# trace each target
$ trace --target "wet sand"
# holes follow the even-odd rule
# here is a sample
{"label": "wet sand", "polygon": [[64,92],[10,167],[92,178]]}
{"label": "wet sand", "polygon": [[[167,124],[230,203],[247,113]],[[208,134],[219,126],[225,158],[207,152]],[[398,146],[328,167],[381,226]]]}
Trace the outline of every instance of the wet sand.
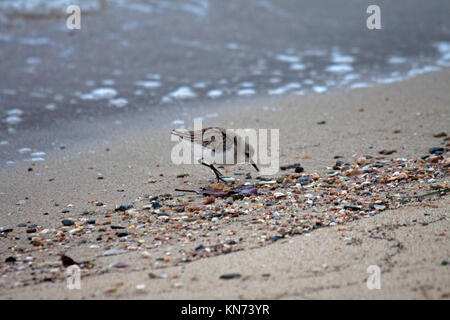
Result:
{"label": "wet sand", "polygon": [[[0,298],[69,299],[92,298],[199,298],[272,298],[276,299],[331,298],[419,298],[449,299],[448,261],[450,257],[448,242],[448,196],[410,204],[339,226],[332,226],[266,243],[258,248],[245,247],[240,251],[196,260],[189,263],[177,263],[165,257],[175,256],[183,247],[147,248],[150,258],[142,258],[143,247],[127,238],[112,238],[97,248],[88,248],[75,237],[67,236],[70,240],[46,249],[32,244],[26,237],[25,229],[16,227],[21,223],[35,224],[42,229],[61,228],[61,219],[79,220],[85,210],[99,221],[108,209],[114,211],[115,206],[135,203],[139,197],[176,193],[175,188],[196,188],[207,185],[212,173],[200,166],[174,166],[170,160],[170,126],[164,121],[148,126],[149,119],[141,114],[123,118],[124,128],[115,129],[113,121],[105,120],[95,128],[77,121],[59,131],[79,138],[68,148],[49,153],[45,163],[21,164],[0,171],[1,227],[15,229],[1,241],[1,263]],[[323,173],[336,162],[335,156],[342,156],[343,161],[353,162],[355,154],[379,156],[381,150],[396,150],[395,154],[386,157],[416,159],[427,154],[430,147],[445,147],[446,142],[432,135],[441,132],[449,133],[450,97],[448,90],[450,71],[446,69],[440,72],[419,76],[411,80],[394,84],[314,96],[234,101],[226,105],[199,106],[196,116],[217,112],[218,117],[205,120],[205,125],[211,124],[234,128],[280,128],[280,165],[300,162],[306,173]],[[77,261],[88,260],[107,271],[83,277],[81,291],[68,290],[61,276],[64,272],[56,254],[63,252]],[[368,276],[366,269],[371,264],[380,265],[382,274],[380,290],[368,290],[365,282]],[[129,253],[103,258],[102,253],[106,248],[130,247]],[[248,234],[236,220],[231,226],[233,240]],[[225,273],[240,273],[239,279],[225,280],[218,278]],[[256,174],[245,166],[227,173],[250,172],[254,183]],[[128,269],[106,267],[115,262],[127,262]],[[149,279],[148,272],[167,275],[166,279]],[[3,262],[10,256],[17,256],[17,262],[13,267]],[[448,171],[435,182],[448,186]],[[229,233],[230,225],[220,223],[218,232]],[[54,282],[42,282],[45,268]],[[31,266],[37,267],[36,281],[30,278]],[[155,237],[150,234],[141,238],[151,243]],[[138,284],[146,284],[142,293],[135,289]],[[176,175],[190,173],[185,182]],[[24,252],[12,251],[12,247],[22,247]],[[427,183],[418,192],[429,191]],[[31,265],[28,256],[34,257]]]}

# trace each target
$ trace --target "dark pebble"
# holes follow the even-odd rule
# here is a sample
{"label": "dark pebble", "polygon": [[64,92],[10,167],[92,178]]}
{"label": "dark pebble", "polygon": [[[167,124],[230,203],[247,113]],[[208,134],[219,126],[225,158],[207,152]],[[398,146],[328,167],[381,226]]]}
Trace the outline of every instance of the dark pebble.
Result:
{"label": "dark pebble", "polygon": [[28,225],[25,223],[22,223],[18,224],[18,227],[25,227]]}
{"label": "dark pebble", "polygon": [[65,226],[70,226],[74,225],[74,221],[70,219],[64,219],[63,221],[62,219],[62,224]]}
{"label": "dark pebble", "polygon": [[16,261],[16,259],[12,256],[9,257],[5,259],[5,263],[15,263]]}
{"label": "dark pebble", "polygon": [[390,155],[397,152],[396,150],[387,150],[386,149],[379,151],[379,154],[386,155]]}
{"label": "dark pebble", "polygon": [[68,213],[71,211],[67,209],[65,209],[60,212],[62,213]]}
{"label": "dark pebble", "polygon": [[295,169],[295,173],[302,173],[304,170],[304,168],[302,167],[296,167]]}
{"label": "dark pebble", "polygon": [[36,232],[36,228],[30,228],[25,231],[28,233],[35,233]]}
{"label": "dark pebble", "polygon": [[441,261],[441,265],[447,265],[450,263],[446,260],[442,260],[444,261]]}
{"label": "dark pebble", "polygon": [[281,170],[285,170],[292,169],[296,168],[301,167],[300,163],[296,163],[292,164],[281,166],[280,167]]}
{"label": "dark pebble", "polygon": [[432,147],[434,148],[430,148],[429,151],[430,154],[440,155],[444,153],[444,149],[439,147]]}
{"label": "dark pebble", "polygon": [[118,189],[117,192],[124,192],[126,190],[122,189]]}
{"label": "dark pebble", "polygon": [[446,132],[439,132],[441,133],[434,134],[433,137],[438,138],[442,137],[446,137],[447,136]]}
{"label": "dark pebble", "polygon": [[344,209],[347,209],[355,211],[361,210],[361,207],[353,206],[344,206]]}
{"label": "dark pebble", "polygon": [[125,227],[113,225],[111,225],[111,229],[125,229]]}
{"label": "dark pebble", "polygon": [[241,274],[237,273],[231,273],[229,274],[224,274],[220,276],[220,279],[228,280],[240,278],[241,276]]}
{"label": "dark pebble", "polygon": [[95,224],[96,220],[92,219],[88,219],[87,222],[89,224]]}
{"label": "dark pebble", "polygon": [[126,232],[122,232],[117,235],[119,237],[125,237],[129,235],[130,234]]}
{"label": "dark pebble", "polygon": [[308,176],[306,177],[300,177],[296,180],[302,185],[307,185],[311,183],[312,181],[312,177]]}
{"label": "dark pebble", "polygon": [[152,202],[152,208],[155,209],[161,208],[163,207],[160,203],[156,202]]}
{"label": "dark pebble", "polygon": [[133,205],[122,205],[120,206],[115,209],[116,213],[118,211],[125,211],[130,209],[133,208]]}
{"label": "dark pebble", "polygon": [[199,244],[195,246],[195,250],[197,251],[202,249],[205,247],[201,244]]}

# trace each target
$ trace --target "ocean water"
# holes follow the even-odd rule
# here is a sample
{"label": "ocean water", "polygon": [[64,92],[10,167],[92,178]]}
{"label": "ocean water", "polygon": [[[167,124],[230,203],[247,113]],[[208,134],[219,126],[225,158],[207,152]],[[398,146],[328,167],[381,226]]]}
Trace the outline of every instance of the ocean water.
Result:
{"label": "ocean water", "polygon": [[[367,4],[363,1],[263,0],[230,1],[208,0],[0,0],[0,161],[17,161],[1,150],[21,150],[32,147],[14,144],[22,133],[49,128],[58,123],[82,119],[93,122],[106,116],[116,116],[118,124],[122,114],[179,106],[190,108],[210,102],[290,95],[324,94],[336,90],[351,90],[378,85],[387,85],[450,66],[450,1],[433,0],[427,1],[411,0],[408,6],[392,1],[380,1],[382,30],[370,30],[366,28]],[[68,30],[65,23],[66,9],[69,4],[78,4],[82,11],[81,30]],[[36,159],[46,159],[37,145],[34,150],[16,153]],[[173,124],[184,125],[192,120],[183,115],[173,114]]]}

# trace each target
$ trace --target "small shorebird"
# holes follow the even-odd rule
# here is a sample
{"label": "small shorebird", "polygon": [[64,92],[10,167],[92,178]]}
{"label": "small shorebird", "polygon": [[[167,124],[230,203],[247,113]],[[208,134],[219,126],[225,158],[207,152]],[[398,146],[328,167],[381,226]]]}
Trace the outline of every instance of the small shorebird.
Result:
{"label": "small shorebird", "polygon": [[[194,156],[202,165],[206,166],[212,170],[216,176],[217,180],[225,181],[219,170],[214,167],[214,164],[227,165],[235,165],[239,163],[246,163],[251,164],[259,173],[259,169],[251,158],[254,153],[254,148],[240,136],[230,131],[219,127],[208,127],[197,131],[182,129],[173,129],[171,133],[176,136],[180,137],[182,141],[187,143],[191,146],[193,146]],[[245,160],[242,162],[238,161]]]}

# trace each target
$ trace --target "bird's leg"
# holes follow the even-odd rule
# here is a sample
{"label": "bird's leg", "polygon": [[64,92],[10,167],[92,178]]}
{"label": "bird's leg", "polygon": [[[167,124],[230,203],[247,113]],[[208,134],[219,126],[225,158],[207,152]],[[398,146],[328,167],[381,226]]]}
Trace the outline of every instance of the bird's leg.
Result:
{"label": "bird's leg", "polygon": [[216,169],[211,163],[210,165],[205,163],[201,161],[200,162],[201,164],[208,167],[212,170],[213,170],[214,173],[216,177],[218,182],[221,181],[225,182],[225,180],[221,177],[223,176],[218,169]]}

